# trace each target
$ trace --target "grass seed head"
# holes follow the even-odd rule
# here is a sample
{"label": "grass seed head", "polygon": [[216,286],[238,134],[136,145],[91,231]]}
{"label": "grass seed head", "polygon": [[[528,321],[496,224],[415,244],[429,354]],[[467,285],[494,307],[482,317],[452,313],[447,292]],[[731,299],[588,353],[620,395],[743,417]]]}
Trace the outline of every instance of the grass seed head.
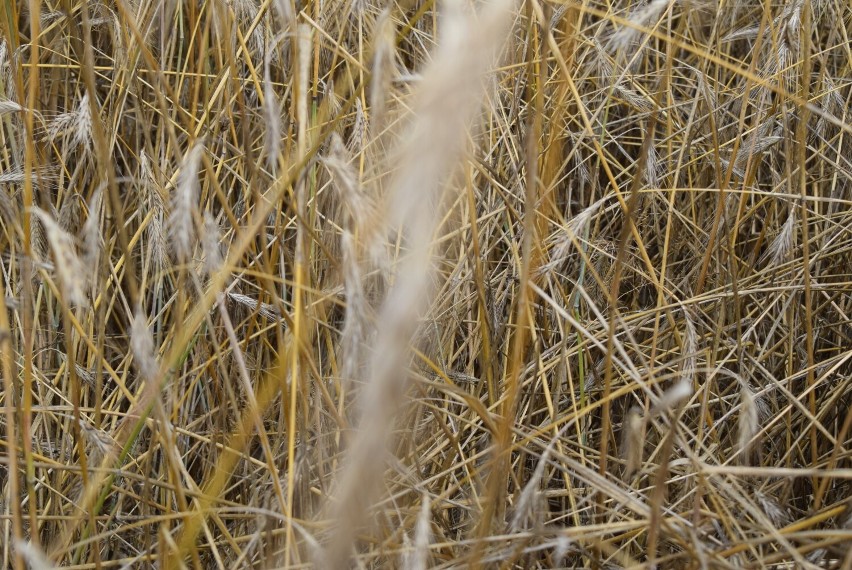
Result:
{"label": "grass seed head", "polygon": [[628,479],[640,468],[642,463],[645,437],[645,422],[639,409],[635,408],[631,408],[625,420],[623,431],[623,455],[626,461],[625,475]]}
{"label": "grass seed head", "polygon": [[643,34],[643,30],[653,26],[663,13],[675,0],[651,0],[633,9],[627,18],[631,25],[619,28],[612,36],[609,43],[609,48],[612,52],[622,53],[635,44],[639,37]]}
{"label": "grass seed head", "polygon": [[421,507],[416,521],[413,551],[406,556],[403,565],[404,570],[425,570],[430,567],[430,561],[429,548],[432,540],[431,523],[431,502],[427,493],[422,493]]}
{"label": "grass seed head", "polygon": [[777,266],[783,263],[793,249],[797,219],[797,208],[791,205],[786,221],[778,235],[775,237],[768,247],[762,258],[763,262],[767,262],[772,266]]}
{"label": "grass seed head", "polygon": [[372,111],[371,126],[375,133],[381,130],[383,124],[387,99],[391,93],[391,84],[395,71],[396,48],[395,44],[396,38],[395,25],[390,13],[390,9],[386,8],[380,15],[375,25],[376,29],[374,36],[374,49],[370,93],[370,107]]}
{"label": "grass seed head", "polygon": [[48,213],[34,206],[32,210],[41,223],[53,253],[54,267],[59,278],[62,293],[69,305],[80,306],[86,304],[85,283],[86,268],[77,253],[73,237],[61,227],[59,223]]}
{"label": "grass seed head", "polygon": [[99,262],[103,241],[100,228],[100,218],[102,205],[103,185],[93,193],[88,205],[88,211],[86,221],[83,228],[83,263],[87,269],[88,281],[94,292],[97,285],[97,276],[99,269]]}
{"label": "grass seed head", "polygon": [[748,383],[744,381],[740,383],[740,401],[738,441],[738,448],[746,461],[748,460],[747,455],[754,439],[759,430],[760,423],[760,419],[755,395]]}
{"label": "grass seed head", "polygon": [[264,97],[263,110],[267,128],[265,132],[265,153],[267,161],[267,167],[274,176],[277,171],[281,150],[281,108],[271,80],[270,64],[271,50],[268,49],[264,59],[264,66],[263,87]]}
{"label": "grass seed head", "polygon": [[173,251],[180,262],[186,262],[192,256],[196,240],[196,235],[194,223],[194,214],[198,208],[200,182],[199,178],[204,150],[204,142],[200,140],[194,143],[184,158],[171,201],[168,222],[168,229]]}
{"label": "grass seed head", "polygon": [[220,239],[220,229],[218,224],[213,216],[209,212],[205,211],[203,217],[204,223],[203,242],[202,240],[204,258],[203,265],[204,274],[210,276],[217,272],[223,263],[223,257],[219,241]]}
{"label": "grass seed head", "polygon": [[47,130],[48,138],[52,141],[63,135],[70,136],[72,142],[83,148],[85,153],[90,153],[92,146],[92,119],[88,93],[84,92],[75,106],[73,110],[59,115],[50,123]]}
{"label": "grass seed head", "polygon": [[149,328],[147,317],[140,307],[135,312],[132,320],[131,343],[131,349],[137,371],[142,379],[146,382],[153,382],[157,377],[159,370],[153,336]]}

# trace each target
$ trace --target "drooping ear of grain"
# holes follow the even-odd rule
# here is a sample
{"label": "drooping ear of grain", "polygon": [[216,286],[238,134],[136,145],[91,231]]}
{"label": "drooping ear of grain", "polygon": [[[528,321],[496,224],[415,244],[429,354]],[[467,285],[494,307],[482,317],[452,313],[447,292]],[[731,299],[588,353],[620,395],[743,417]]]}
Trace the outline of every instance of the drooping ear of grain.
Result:
{"label": "drooping ear of grain", "polygon": [[743,455],[746,462],[748,461],[747,455],[751,447],[753,440],[759,429],[759,415],[755,396],[751,388],[747,382],[740,382],[740,405],[738,425],[738,449]]}
{"label": "drooping ear of grain", "polygon": [[203,215],[203,226],[202,247],[204,256],[203,269],[205,274],[209,276],[216,272],[221,266],[223,262],[223,258],[221,248],[219,243],[220,237],[219,226],[215,219],[209,212],[205,211]]}
{"label": "drooping ear of grain", "polygon": [[793,248],[797,218],[797,212],[798,208],[791,206],[786,220],[781,230],[768,247],[761,260],[772,266],[778,266],[784,261]]}
{"label": "drooping ear of grain", "polygon": [[372,111],[371,126],[374,134],[380,132],[384,123],[384,118],[387,99],[391,93],[391,82],[395,73],[396,41],[395,27],[391,15],[391,11],[386,8],[380,15],[375,25],[374,42],[374,48],[370,94],[370,107]]}
{"label": "drooping ear of grain", "polygon": [[86,153],[90,152],[92,145],[92,119],[89,102],[89,94],[84,92],[77,103],[74,109],[59,115],[50,123],[47,132],[49,139],[53,140],[61,136],[67,136],[77,145],[81,146]]}
{"label": "drooping ear of grain", "polygon": [[574,251],[575,245],[580,245],[590,222],[609,198],[605,196],[597,200],[570,219],[564,230],[560,229],[550,253],[550,260],[538,268],[539,275],[547,275],[559,269]]}
{"label": "drooping ear of grain", "polygon": [[55,568],[54,564],[37,544],[30,542],[17,541],[15,547],[24,557],[31,570],[51,570]]}
{"label": "drooping ear of grain", "polygon": [[198,140],[194,143],[185,156],[177,180],[171,201],[168,222],[169,235],[173,252],[180,262],[185,263],[192,256],[196,240],[196,234],[194,222],[194,213],[198,209],[199,176],[204,147],[203,141]]}
{"label": "drooping ear of grain", "polygon": [[643,459],[645,427],[645,421],[640,411],[635,408],[631,408],[626,417],[623,428],[622,443],[622,454],[626,460],[625,472],[625,476],[629,478],[640,468]]}
{"label": "drooping ear of grain", "polygon": [[86,304],[85,287],[85,281],[86,269],[77,252],[74,240],[48,213],[34,206],[33,212],[38,218],[44,228],[54,259],[54,267],[60,281],[60,289],[67,302],[71,305],[79,306]]}
{"label": "drooping ear of grain", "polygon": [[103,241],[100,228],[100,222],[103,192],[103,188],[99,187],[93,194],[88,205],[88,214],[83,229],[83,263],[87,270],[87,274],[89,284],[94,290],[97,286],[97,277],[99,270],[99,265]]}
{"label": "drooping ear of grain", "polygon": [[404,570],[425,570],[430,567],[430,558],[429,547],[432,540],[431,524],[432,526],[431,502],[427,494],[423,493],[421,500],[421,505],[415,527],[414,543],[410,551],[403,556],[403,562],[402,566]]}
{"label": "drooping ear of grain", "polygon": [[263,91],[264,95],[263,110],[267,128],[265,132],[264,147],[267,167],[274,176],[277,171],[281,152],[281,107],[272,83],[270,67],[271,49],[267,46],[267,52],[264,57],[263,80]]}
{"label": "drooping ear of grain", "polygon": [[539,460],[532,475],[524,487],[517,502],[513,516],[510,524],[510,528],[514,533],[526,527],[524,522],[536,516],[536,511],[541,509],[538,503],[541,493],[540,488],[545,470],[547,466],[551,451],[551,446],[549,445]]}
{"label": "drooping ear of grain", "polygon": [[152,381],[156,378],[158,370],[158,366],[153,337],[148,326],[148,321],[147,317],[140,307],[138,308],[133,317],[131,331],[131,348],[135,366],[142,380],[146,382]]}
{"label": "drooping ear of grain", "polygon": [[609,46],[611,51],[616,52],[622,52],[633,45],[642,34],[644,29],[653,24],[658,20],[660,16],[673,2],[673,0],[650,0],[631,11],[627,18],[628,24],[619,27],[615,33],[611,36]]}
{"label": "drooping ear of grain", "polygon": [[364,340],[368,325],[366,319],[366,300],[363,287],[361,267],[358,250],[351,232],[344,230],[341,240],[342,260],[344,276],[344,289],[346,297],[346,310],[343,330],[341,335],[342,367],[342,376],[346,383],[359,379],[359,373],[363,356],[360,352],[361,345]]}

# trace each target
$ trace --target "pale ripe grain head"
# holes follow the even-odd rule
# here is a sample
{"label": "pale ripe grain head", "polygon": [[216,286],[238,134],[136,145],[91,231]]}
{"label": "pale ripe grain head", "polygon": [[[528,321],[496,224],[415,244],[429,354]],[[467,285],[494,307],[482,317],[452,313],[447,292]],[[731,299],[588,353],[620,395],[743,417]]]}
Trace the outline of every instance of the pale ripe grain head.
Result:
{"label": "pale ripe grain head", "polygon": [[33,212],[38,218],[44,230],[53,255],[54,263],[54,268],[60,280],[60,289],[67,302],[71,305],[82,305],[86,304],[85,285],[86,269],[77,252],[75,241],[71,235],[66,232],[54,218],[46,212],[38,208],[33,208]]}

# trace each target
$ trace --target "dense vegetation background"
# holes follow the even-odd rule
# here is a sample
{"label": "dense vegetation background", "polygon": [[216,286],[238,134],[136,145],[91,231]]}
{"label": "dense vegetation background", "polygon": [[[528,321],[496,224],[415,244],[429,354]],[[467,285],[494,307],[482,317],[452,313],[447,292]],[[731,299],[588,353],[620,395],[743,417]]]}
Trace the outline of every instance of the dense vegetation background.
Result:
{"label": "dense vegetation background", "polygon": [[0,568],[142,568],[455,567],[534,568],[852,568],[852,320],[852,6],[846,0],[440,1],[140,0],[3,2],[0,82]]}

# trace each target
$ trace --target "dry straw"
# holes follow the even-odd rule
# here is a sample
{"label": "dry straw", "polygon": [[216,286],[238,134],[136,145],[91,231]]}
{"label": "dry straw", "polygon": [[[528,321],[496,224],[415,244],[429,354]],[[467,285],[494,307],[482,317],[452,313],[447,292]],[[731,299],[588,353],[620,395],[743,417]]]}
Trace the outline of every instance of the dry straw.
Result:
{"label": "dry straw", "polygon": [[513,3],[509,0],[391,3],[372,0],[177,2],[72,2],[59,11],[36,1],[5,20],[0,47],[0,407],[0,567],[303,568],[318,560],[322,568],[852,568],[849,451],[852,446],[850,316],[852,157],[849,3],[843,0],[715,3],[659,0]]}

